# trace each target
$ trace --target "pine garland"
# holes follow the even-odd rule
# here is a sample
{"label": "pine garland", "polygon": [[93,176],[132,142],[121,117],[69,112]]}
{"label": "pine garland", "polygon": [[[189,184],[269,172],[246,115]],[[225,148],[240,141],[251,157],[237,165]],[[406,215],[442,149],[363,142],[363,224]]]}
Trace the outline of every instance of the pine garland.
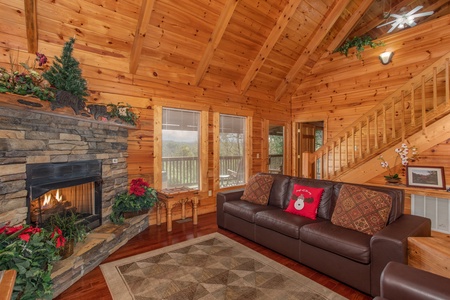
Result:
{"label": "pine garland", "polygon": [[79,66],[79,62],[74,58],[72,57],[73,45],[76,39],[72,38],[64,45],[61,57],[55,56],[55,60],[49,70],[42,74],[45,79],[56,89],[66,91],[86,101],[85,97],[89,95],[86,80],[82,76],[82,72]]}

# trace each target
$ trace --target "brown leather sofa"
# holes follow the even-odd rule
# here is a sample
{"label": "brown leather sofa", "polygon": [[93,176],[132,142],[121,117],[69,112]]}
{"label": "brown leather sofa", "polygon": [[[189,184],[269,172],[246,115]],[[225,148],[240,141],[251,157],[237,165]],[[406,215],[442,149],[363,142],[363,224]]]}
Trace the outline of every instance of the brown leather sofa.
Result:
{"label": "brown leather sofa", "polygon": [[[268,205],[260,205],[239,199],[243,193],[243,189],[217,193],[217,220],[218,226],[236,233],[332,277],[370,295],[377,297],[380,293],[380,276],[388,261],[407,262],[407,236],[431,236],[431,223],[429,219],[417,216],[403,214],[404,208],[404,192],[400,189],[376,186],[363,186],[367,188],[386,193],[391,196],[393,200],[387,226],[372,236],[361,232],[334,225],[330,220],[341,188],[344,183],[330,181],[300,178],[277,174],[273,174],[274,180],[270,193]],[[295,183],[307,186],[324,188],[315,220],[284,212],[290,200],[290,194]]]}
{"label": "brown leather sofa", "polygon": [[390,262],[387,265],[381,275],[381,295],[373,299],[378,300],[394,300],[398,299],[419,300],[423,300],[450,299],[450,278],[443,277],[435,274],[414,268],[410,266],[395,262]]}

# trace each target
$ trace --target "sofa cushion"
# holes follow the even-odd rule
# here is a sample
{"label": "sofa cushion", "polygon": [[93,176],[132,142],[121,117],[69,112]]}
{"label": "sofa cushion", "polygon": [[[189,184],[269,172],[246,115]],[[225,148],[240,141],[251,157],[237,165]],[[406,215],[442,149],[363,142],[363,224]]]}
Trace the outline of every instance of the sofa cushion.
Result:
{"label": "sofa cushion", "polygon": [[341,188],[331,220],[333,224],[365,233],[369,235],[372,235],[385,227],[387,223],[392,203],[392,199],[388,194],[368,189],[360,186],[345,184]]}
{"label": "sofa cushion", "polygon": [[245,187],[243,195],[241,196],[241,200],[243,200],[262,205],[267,205],[269,198],[270,193],[274,179],[272,176],[268,175],[260,174],[256,174],[249,178],[248,182]]}
{"label": "sofa cushion", "polygon": [[317,210],[324,188],[316,188],[295,184],[291,193],[291,199],[289,205],[285,211],[291,213],[310,218],[310,219],[316,220]]}
{"label": "sofa cushion", "polygon": [[236,200],[234,201],[228,201],[223,204],[223,209],[224,213],[226,213],[242,219],[252,223],[256,222],[255,221],[255,216],[257,212],[264,210],[268,210],[277,209],[277,208],[252,203],[247,201]]}
{"label": "sofa cushion", "polygon": [[285,208],[284,203],[290,196],[288,192],[289,192],[289,190],[290,176],[279,174],[270,174],[274,179],[274,180],[270,194],[269,201],[269,205],[277,207],[283,209]]}
{"label": "sofa cushion", "polygon": [[300,229],[303,225],[312,223],[313,222],[318,222],[311,219],[305,217],[301,217],[293,214],[287,213],[280,209],[275,209],[273,210],[266,210],[257,212],[255,218],[255,224],[258,226],[264,227],[296,239],[299,239],[300,235]]}
{"label": "sofa cushion", "polygon": [[334,225],[329,221],[324,221],[324,222],[308,224],[300,228],[300,239],[301,241],[311,245],[361,263],[366,264],[370,264],[370,244],[371,236],[357,231],[348,229]]}
{"label": "sofa cushion", "polygon": [[[291,177],[291,183],[290,181],[289,191],[292,191],[294,185],[297,184],[317,188],[322,188],[324,189],[319,205],[317,213],[317,217],[329,220],[332,214],[331,208],[334,182],[330,181],[313,179],[293,177]],[[286,208],[289,203],[288,201],[283,208]]]}

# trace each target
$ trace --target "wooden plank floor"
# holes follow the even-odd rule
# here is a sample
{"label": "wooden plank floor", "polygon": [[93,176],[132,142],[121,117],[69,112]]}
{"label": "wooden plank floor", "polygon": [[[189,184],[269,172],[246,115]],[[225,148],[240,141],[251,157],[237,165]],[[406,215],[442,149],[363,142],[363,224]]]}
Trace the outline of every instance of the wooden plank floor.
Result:
{"label": "wooden plank floor", "polygon": [[[104,262],[109,262],[181,242],[186,240],[205,235],[215,232],[219,232],[236,241],[282,264],[307,277],[319,283],[349,299],[360,300],[373,299],[367,295],[357,291],[337,281],[285,257],[235,234],[218,228],[216,224],[216,214],[212,213],[199,216],[198,226],[193,226],[191,221],[183,223],[173,222],[173,231],[167,234],[165,223],[160,226],[153,225],[138,235],[106,259]],[[56,300],[85,300],[96,299],[94,300],[112,299],[105,281],[99,267],[96,268],[84,276],[67,290],[56,298]]]}

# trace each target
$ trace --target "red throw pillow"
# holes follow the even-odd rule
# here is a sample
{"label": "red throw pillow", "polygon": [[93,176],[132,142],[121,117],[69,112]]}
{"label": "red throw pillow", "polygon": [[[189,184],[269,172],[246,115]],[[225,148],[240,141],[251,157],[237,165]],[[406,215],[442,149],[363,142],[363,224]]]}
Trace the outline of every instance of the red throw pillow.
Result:
{"label": "red throw pillow", "polygon": [[295,184],[291,195],[291,199],[288,206],[285,211],[294,214],[306,217],[314,220],[316,219],[317,211],[324,188],[317,188]]}

